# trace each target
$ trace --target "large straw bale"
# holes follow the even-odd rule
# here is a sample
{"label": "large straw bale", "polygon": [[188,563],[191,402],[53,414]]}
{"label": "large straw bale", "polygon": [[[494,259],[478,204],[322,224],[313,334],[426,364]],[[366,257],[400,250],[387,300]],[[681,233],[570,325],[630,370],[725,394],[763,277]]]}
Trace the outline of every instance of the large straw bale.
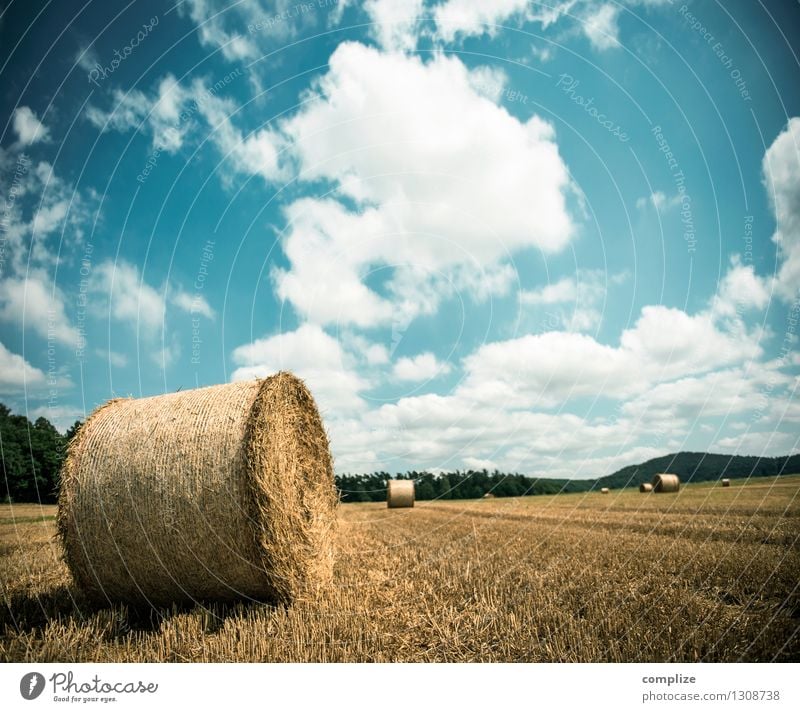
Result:
{"label": "large straw bale", "polygon": [[677,475],[668,473],[661,473],[655,475],[652,481],[653,490],[657,493],[671,493],[678,492],[680,488],[680,480]]}
{"label": "large straw bale", "polygon": [[389,480],[387,488],[387,506],[390,508],[405,508],[414,506],[415,496],[415,488],[413,480]]}
{"label": "large straw bale", "polygon": [[59,501],[58,524],[67,562],[77,584],[92,598],[108,601],[166,603],[206,599],[250,599],[287,602],[329,581],[332,573],[332,531],[335,524],[336,498],[328,439],[313,399],[303,382],[286,372],[261,380],[240,382],[140,399],[116,399],[100,407],[88,419],[70,445],[63,469]]}

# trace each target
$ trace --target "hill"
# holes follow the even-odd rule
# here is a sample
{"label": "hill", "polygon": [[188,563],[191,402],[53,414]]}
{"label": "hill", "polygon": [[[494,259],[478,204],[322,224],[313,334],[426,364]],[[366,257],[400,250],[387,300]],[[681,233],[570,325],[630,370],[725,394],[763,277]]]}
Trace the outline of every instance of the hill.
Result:
{"label": "hill", "polygon": [[683,483],[708,481],[723,478],[772,477],[800,472],[800,455],[783,456],[770,458],[766,457],[729,455],[691,452],[681,452],[652,459],[640,464],[625,467],[614,473],[596,480],[596,487],[606,487],[613,489],[636,486],[644,482],[650,482],[655,474],[665,472],[677,474]]}

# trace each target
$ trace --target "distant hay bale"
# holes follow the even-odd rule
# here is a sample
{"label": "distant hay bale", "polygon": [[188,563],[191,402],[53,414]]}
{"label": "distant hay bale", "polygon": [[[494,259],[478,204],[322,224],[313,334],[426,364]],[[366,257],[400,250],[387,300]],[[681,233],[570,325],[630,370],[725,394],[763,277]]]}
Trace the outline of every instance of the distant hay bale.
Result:
{"label": "distant hay bale", "polygon": [[605,487],[601,488],[600,493],[605,494],[609,494],[610,490],[608,489],[610,488]]}
{"label": "distant hay bale", "polygon": [[330,580],[332,573],[332,535],[336,514],[336,495],[328,439],[312,396],[301,380],[286,372],[262,380],[240,382],[140,399],[115,399],[95,410],[71,443],[63,469],[57,521],[67,563],[78,586],[95,600],[161,604],[195,600],[248,598],[286,603]]}
{"label": "distant hay bale", "polygon": [[388,508],[406,508],[414,506],[415,498],[415,488],[413,480],[389,480],[387,490],[387,504]]}
{"label": "distant hay bale", "polygon": [[650,492],[654,489],[653,488],[652,484],[648,483],[642,483],[639,487],[639,492],[642,493],[646,493]]}
{"label": "distant hay bale", "polygon": [[652,486],[655,493],[669,493],[678,492],[680,488],[680,480],[678,476],[674,474],[665,473],[661,473],[655,475],[652,481]]}
{"label": "distant hay bale", "polygon": [[483,495],[484,500],[485,499],[488,499],[495,498],[495,494],[488,492]]}
{"label": "distant hay bale", "polygon": [[721,480],[722,487],[730,487],[730,479],[726,478],[725,478]]}

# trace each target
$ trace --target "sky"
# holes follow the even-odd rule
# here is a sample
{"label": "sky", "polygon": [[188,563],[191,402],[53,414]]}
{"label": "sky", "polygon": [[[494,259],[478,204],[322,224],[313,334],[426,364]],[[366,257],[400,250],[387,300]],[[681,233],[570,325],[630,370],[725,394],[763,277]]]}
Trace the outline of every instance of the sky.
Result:
{"label": "sky", "polygon": [[667,453],[685,450],[772,456],[800,452],[800,350],[800,4],[786,1],[574,0],[339,0],[32,3],[13,0],[0,13],[0,401],[33,419],[44,415],[62,431],[111,397],[146,396],[291,371],[305,380],[320,406],[339,473],[497,468],[537,476],[590,478]]}

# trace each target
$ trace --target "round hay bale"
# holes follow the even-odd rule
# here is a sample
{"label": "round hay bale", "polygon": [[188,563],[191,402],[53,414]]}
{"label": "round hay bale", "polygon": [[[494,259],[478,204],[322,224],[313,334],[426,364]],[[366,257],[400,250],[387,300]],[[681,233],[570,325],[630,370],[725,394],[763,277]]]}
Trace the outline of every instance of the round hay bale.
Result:
{"label": "round hay bale", "polygon": [[730,487],[730,479],[726,478],[725,478],[721,480],[722,487]]}
{"label": "round hay bale", "polygon": [[483,499],[491,499],[496,497],[496,495],[494,493],[488,492],[483,495]]}
{"label": "round hay bale", "polygon": [[652,484],[648,483],[642,483],[639,487],[639,492],[642,493],[646,493],[650,492],[654,489],[653,488]]}
{"label": "round hay bale", "polygon": [[655,475],[652,481],[652,486],[655,493],[671,493],[678,492],[680,488],[680,480],[678,476],[674,474],[665,473],[661,473]]}
{"label": "round hay bale", "polygon": [[387,504],[388,508],[406,508],[414,506],[415,496],[415,486],[413,480],[389,480],[387,488]]}
{"label": "round hay bale", "polygon": [[58,509],[58,526],[68,565],[78,586],[96,600],[162,604],[197,600],[246,598],[286,603],[330,580],[332,573],[332,540],[337,500],[328,440],[314,400],[302,381],[284,371],[261,381],[240,382],[140,399],[116,399],[100,407],[87,420],[71,443],[63,466]]}
{"label": "round hay bale", "polygon": [[606,487],[602,487],[600,491],[601,494],[609,494],[610,490]]}

